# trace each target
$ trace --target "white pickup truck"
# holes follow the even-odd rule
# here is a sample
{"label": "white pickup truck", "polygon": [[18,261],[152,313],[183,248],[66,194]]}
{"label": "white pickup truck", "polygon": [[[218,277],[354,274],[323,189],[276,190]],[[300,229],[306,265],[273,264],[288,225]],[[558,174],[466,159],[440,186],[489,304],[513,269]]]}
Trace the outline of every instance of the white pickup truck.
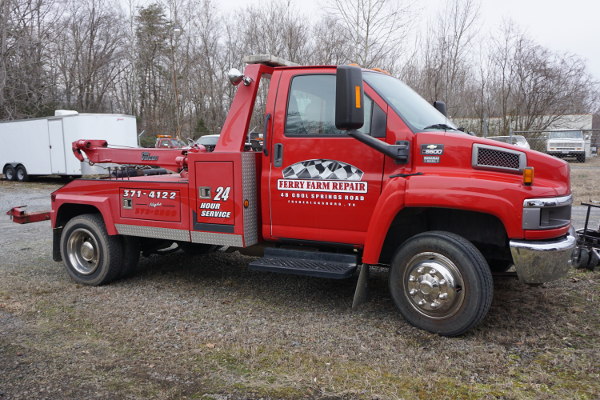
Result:
{"label": "white pickup truck", "polygon": [[546,146],[547,153],[559,158],[574,157],[580,162],[586,162],[585,142],[583,132],[579,130],[566,130],[564,131],[554,131],[549,133]]}

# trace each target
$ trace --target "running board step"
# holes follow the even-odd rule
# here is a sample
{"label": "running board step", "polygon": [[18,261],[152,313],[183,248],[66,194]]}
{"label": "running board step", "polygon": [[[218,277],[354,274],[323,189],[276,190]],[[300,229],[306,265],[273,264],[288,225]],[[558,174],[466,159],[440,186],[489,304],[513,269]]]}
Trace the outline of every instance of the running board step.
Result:
{"label": "running board step", "polygon": [[310,251],[295,250],[276,248],[266,248],[263,258],[254,261],[249,264],[249,269],[254,270],[318,277],[336,279],[344,279],[352,276],[357,267],[357,255]]}

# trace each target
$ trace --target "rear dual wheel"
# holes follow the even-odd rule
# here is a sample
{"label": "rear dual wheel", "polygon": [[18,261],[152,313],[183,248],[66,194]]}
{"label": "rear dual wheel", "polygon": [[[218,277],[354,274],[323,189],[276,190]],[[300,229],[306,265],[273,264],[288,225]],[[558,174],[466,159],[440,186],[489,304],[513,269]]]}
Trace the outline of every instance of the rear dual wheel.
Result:
{"label": "rear dual wheel", "polygon": [[68,273],[72,279],[79,283],[94,286],[102,285],[110,282],[131,272],[139,260],[139,243],[134,239],[108,235],[102,217],[98,214],[85,214],[73,218],[63,228],[60,245],[61,255]]}
{"label": "rear dual wheel", "polygon": [[400,248],[393,259],[389,279],[390,290],[394,301],[400,312],[408,322],[419,328],[446,336],[456,336],[464,333],[478,324],[488,312],[493,296],[493,285],[491,273],[486,261],[478,249],[471,243],[462,237],[452,233],[440,231],[433,231],[417,235],[405,242]]}

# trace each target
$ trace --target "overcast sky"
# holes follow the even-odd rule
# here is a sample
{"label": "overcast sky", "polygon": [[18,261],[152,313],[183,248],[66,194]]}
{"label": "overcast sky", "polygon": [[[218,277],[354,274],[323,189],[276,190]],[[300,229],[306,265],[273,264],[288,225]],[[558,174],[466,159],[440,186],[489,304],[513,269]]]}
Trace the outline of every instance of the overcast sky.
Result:
{"label": "overcast sky", "polygon": [[[600,0],[480,0],[481,32],[483,34],[499,29],[503,19],[511,19],[536,42],[554,51],[575,53],[587,61],[588,71],[600,82]],[[313,15],[318,18],[322,5],[334,3],[329,0],[292,0],[297,7],[308,16]],[[436,16],[436,10],[444,7],[445,0],[421,0],[415,2],[419,7],[423,7],[421,25],[429,18]],[[215,4],[220,10],[229,12],[249,4],[262,4],[265,0],[215,0]]]}

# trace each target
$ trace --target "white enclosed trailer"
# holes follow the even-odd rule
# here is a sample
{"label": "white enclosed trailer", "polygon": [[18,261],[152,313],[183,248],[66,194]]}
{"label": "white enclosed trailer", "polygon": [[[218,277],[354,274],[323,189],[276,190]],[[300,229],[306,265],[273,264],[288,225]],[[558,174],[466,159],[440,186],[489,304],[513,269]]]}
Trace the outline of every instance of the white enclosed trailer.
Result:
{"label": "white enclosed trailer", "polygon": [[80,162],[72,153],[72,142],[83,138],[92,139],[107,140],[112,145],[132,147],[137,147],[137,133],[135,117],[129,115],[113,114],[79,114],[75,112],[58,110],[53,117],[0,122],[0,165],[6,178],[10,180],[27,180],[28,176],[37,175],[50,175],[77,176],[104,173],[106,166],[92,166],[85,162]]}

